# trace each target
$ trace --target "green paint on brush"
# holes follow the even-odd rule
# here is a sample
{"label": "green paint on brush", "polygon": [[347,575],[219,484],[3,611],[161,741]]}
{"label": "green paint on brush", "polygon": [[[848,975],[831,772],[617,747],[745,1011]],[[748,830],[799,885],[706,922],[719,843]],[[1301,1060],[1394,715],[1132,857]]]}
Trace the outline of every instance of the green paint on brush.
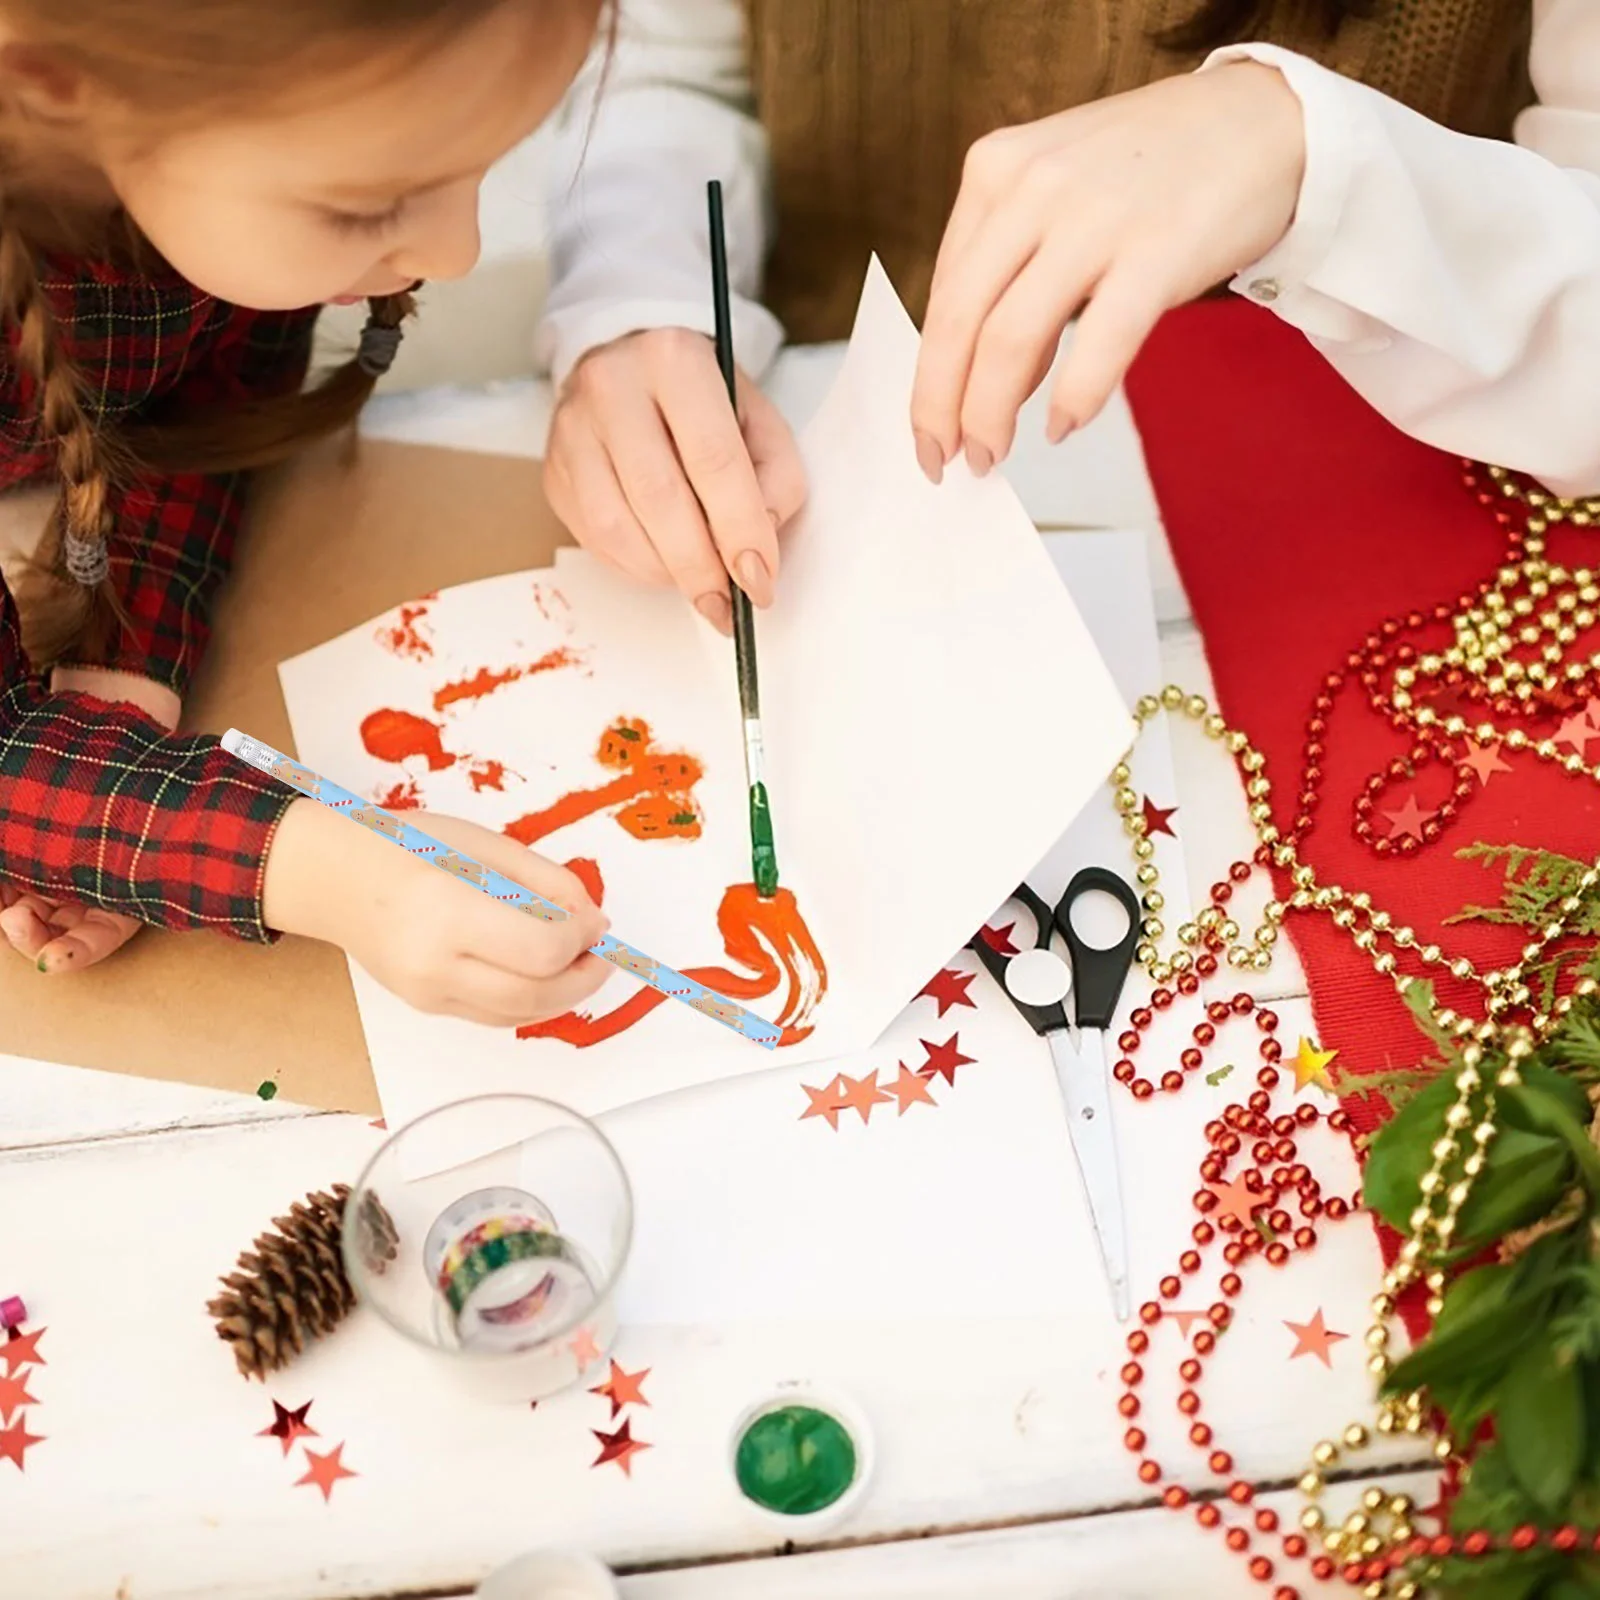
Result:
{"label": "green paint on brush", "polygon": [[750,788],[749,800],[754,882],[761,897],[771,899],[776,893],[780,882],[769,801],[764,783],[757,783]]}

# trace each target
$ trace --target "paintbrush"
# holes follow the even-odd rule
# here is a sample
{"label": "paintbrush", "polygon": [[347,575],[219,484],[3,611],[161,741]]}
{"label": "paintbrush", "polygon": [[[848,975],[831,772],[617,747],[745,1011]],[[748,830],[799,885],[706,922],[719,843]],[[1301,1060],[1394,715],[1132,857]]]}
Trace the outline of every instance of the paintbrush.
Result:
{"label": "paintbrush", "polygon": [[[779,880],[770,806],[763,773],[763,750],[753,606],[736,579],[731,577],[732,616],[748,790],[753,879],[760,897],[770,898],[776,894]],[[707,186],[716,355],[736,417],[738,407],[721,184],[713,179]]]}

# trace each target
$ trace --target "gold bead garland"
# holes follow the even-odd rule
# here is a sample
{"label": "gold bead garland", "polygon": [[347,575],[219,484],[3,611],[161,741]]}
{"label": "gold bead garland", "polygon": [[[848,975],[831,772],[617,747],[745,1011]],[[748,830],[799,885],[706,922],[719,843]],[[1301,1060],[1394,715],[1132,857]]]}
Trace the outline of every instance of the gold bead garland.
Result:
{"label": "gold bead garland", "polygon": [[[1287,904],[1270,901],[1249,945],[1236,941],[1226,953],[1230,966],[1264,971],[1288,909],[1326,912],[1403,998],[1416,978],[1398,973],[1398,951],[1483,989],[1486,1014],[1480,1023],[1444,1007],[1434,1011],[1441,1028],[1463,1041],[1453,1100],[1421,1185],[1423,1199],[1410,1218],[1408,1234],[1372,1305],[1373,1321],[1365,1335],[1368,1371],[1380,1385],[1393,1366],[1387,1353],[1398,1300],[1419,1278],[1425,1282],[1429,1315],[1438,1315],[1445,1284],[1443,1272],[1426,1264],[1434,1248],[1447,1250],[1496,1134],[1496,1090],[1520,1083],[1520,1066],[1570,1011],[1576,1000],[1594,995],[1600,986],[1588,976],[1527,1023],[1510,1022],[1507,1015],[1531,1004],[1525,973],[1550,945],[1570,931],[1568,924],[1600,882],[1600,859],[1589,867],[1560,906],[1561,915],[1524,946],[1518,962],[1504,970],[1480,973],[1467,957],[1450,955],[1373,905],[1368,894],[1318,882],[1315,872],[1272,824],[1264,757],[1200,697],[1169,684],[1159,696],[1143,696],[1134,706],[1140,729],[1162,712],[1182,714],[1228,748],[1246,779],[1252,823],[1263,854],[1289,873],[1295,888]],[[1334,1529],[1316,1502],[1343,1452],[1364,1450],[1371,1441],[1366,1425],[1351,1422],[1338,1439],[1318,1443],[1298,1487],[1306,1500],[1299,1522],[1308,1535],[1320,1536],[1329,1555],[1371,1559],[1412,1539],[1411,1502],[1373,1486],[1366,1493],[1379,1499]],[[1147,911],[1158,880],[1125,761],[1112,774],[1115,801],[1130,834]],[[1423,1397],[1413,1394],[1382,1401],[1375,1422],[1379,1434],[1421,1434],[1427,1425]],[[1185,949],[1164,962],[1154,953],[1155,934],[1147,920],[1138,958],[1158,984],[1193,965]],[[1508,1063],[1488,1081],[1481,1072],[1488,1044],[1502,1043]],[[1199,943],[1205,929],[1224,919],[1215,914],[1178,930],[1184,946]],[[1372,1595],[1415,1596],[1418,1586],[1404,1578],[1392,1590],[1384,1579],[1367,1586]],[[1441,1464],[1456,1456],[1455,1445],[1441,1433],[1433,1450]],[[1471,1103],[1481,1090],[1485,1103],[1476,1118]],[[1221,931],[1230,941],[1239,939],[1231,920]]]}

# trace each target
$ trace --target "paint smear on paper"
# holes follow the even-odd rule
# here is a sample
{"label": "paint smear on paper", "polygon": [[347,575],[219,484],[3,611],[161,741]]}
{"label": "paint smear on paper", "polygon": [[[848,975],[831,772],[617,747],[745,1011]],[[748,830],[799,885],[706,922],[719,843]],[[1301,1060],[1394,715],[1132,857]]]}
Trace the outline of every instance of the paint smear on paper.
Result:
{"label": "paint smear on paper", "polygon": [[433,695],[433,709],[440,713],[455,704],[480,700],[509,684],[540,674],[580,664],[582,657],[568,646],[551,650],[533,662],[497,670],[482,668],[469,677],[442,686]]}
{"label": "paint smear on paper", "polygon": [[511,772],[499,761],[490,759],[475,762],[468,770],[468,776],[474,793],[479,793],[487,789],[503,791],[507,777],[516,778],[517,774]]}
{"label": "paint smear on paper", "polygon": [[414,810],[421,808],[422,800],[417,784],[410,778],[395,784],[376,797],[376,802],[380,807],[392,811]]}
{"label": "paint smear on paper", "polygon": [[574,790],[540,811],[523,816],[504,827],[505,834],[526,845],[602,811],[614,810],[614,821],[636,839],[697,838],[701,833],[701,814],[692,790],[705,772],[700,761],[689,754],[658,750],[647,722],[623,718],[608,727],[597,746],[596,759],[600,766],[620,772],[618,777],[595,788]]}
{"label": "paint smear on paper", "polygon": [[554,612],[559,611],[565,616],[570,614],[571,607],[563,593],[552,585],[537,583],[533,585],[534,602],[542,617],[547,621],[554,621]]}
{"label": "paint smear on paper", "polygon": [[442,748],[440,726],[410,712],[387,708],[374,711],[361,722],[360,733],[364,747],[375,759],[398,764],[415,757],[426,758],[430,772],[451,767],[457,758]]}
{"label": "paint smear on paper", "polygon": [[[726,955],[743,971],[714,966],[684,968],[686,975],[734,1000],[751,1001],[784,989],[784,1004],[774,1020],[781,1030],[780,1047],[796,1044],[813,1032],[812,1014],[825,995],[828,981],[825,964],[790,890],[782,888],[772,899],[761,898],[754,884],[736,884],[726,891],[716,916]],[[643,987],[626,1001],[600,1017],[571,1013],[517,1029],[518,1038],[555,1038],[583,1049],[629,1030],[668,998],[658,990]]]}
{"label": "paint smear on paper", "polygon": [[375,636],[381,645],[395,655],[405,659],[420,661],[432,656],[431,630],[426,627],[426,619],[430,608],[429,603],[438,596],[434,594],[422,598],[417,603],[400,606],[396,622],[379,626]]}

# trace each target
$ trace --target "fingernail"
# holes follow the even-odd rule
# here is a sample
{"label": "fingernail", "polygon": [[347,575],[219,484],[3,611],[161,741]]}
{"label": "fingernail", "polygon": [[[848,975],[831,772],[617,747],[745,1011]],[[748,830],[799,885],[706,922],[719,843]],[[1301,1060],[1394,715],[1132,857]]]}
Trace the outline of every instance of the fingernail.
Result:
{"label": "fingernail", "polygon": [[915,431],[916,454],[920,468],[932,484],[937,485],[941,483],[944,464],[944,454],[938,443],[930,436],[920,431]]}
{"label": "fingernail", "polygon": [[694,602],[696,610],[715,628],[723,634],[731,634],[732,622],[732,610],[730,600],[721,593],[712,592],[703,595]]}
{"label": "fingernail", "polygon": [[967,462],[974,475],[981,478],[987,474],[994,464],[994,458],[988,449],[978,441],[970,439],[965,442],[964,450]]}
{"label": "fingernail", "polygon": [[775,529],[781,527],[782,523],[782,518],[777,510],[769,507],[768,512],[769,519]]}
{"label": "fingernail", "polygon": [[736,559],[735,570],[741,587],[754,603],[765,605],[771,598],[771,575],[768,566],[756,551],[745,551]]}
{"label": "fingernail", "polygon": [[1071,417],[1052,410],[1047,420],[1046,435],[1050,444],[1058,444],[1075,428],[1075,423]]}

